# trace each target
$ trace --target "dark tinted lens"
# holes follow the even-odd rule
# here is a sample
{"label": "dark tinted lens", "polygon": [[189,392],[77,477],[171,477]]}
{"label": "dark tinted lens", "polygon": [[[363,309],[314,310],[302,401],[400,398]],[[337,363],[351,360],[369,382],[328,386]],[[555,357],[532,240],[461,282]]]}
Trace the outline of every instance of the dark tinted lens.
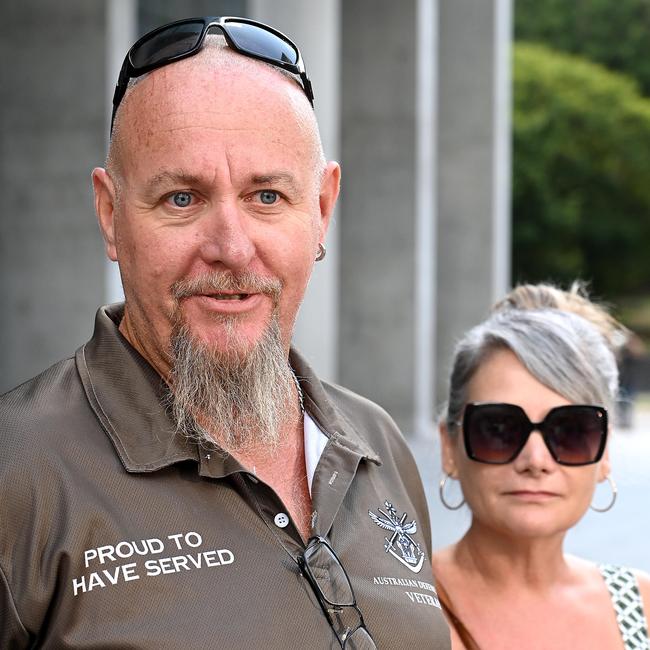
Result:
{"label": "dark tinted lens", "polygon": [[251,54],[295,65],[298,60],[298,52],[292,45],[278,36],[262,28],[244,23],[228,22],[227,27],[228,33],[237,47]]}
{"label": "dark tinted lens", "polygon": [[546,438],[550,449],[556,460],[560,463],[570,465],[581,465],[596,462],[600,457],[607,428],[606,416],[601,410],[586,406],[569,406],[553,410],[546,418],[545,427]]}
{"label": "dark tinted lens", "polygon": [[464,435],[468,455],[475,460],[490,463],[506,463],[511,461],[519,451],[523,440],[527,433],[526,422],[520,410],[515,407],[504,405],[486,405],[467,406],[464,422]]}
{"label": "dark tinted lens", "polygon": [[304,556],[306,567],[312,577],[317,584],[326,600],[332,604],[344,607],[353,605],[355,600],[350,583],[339,561],[326,544],[318,543],[306,550]]}
{"label": "dark tinted lens", "polygon": [[148,39],[140,44],[131,52],[130,57],[131,64],[136,68],[143,68],[154,65],[190,51],[197,46],[203,29],[203,22],[190,22],[167,28],[153,35]]}

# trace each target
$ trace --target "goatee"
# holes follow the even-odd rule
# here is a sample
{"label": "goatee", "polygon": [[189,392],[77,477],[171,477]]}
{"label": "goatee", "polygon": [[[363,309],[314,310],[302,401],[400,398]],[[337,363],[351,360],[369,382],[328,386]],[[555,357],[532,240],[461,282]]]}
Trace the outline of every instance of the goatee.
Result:
{"label": "goatee", "polygon": [[[193,336],[187,324],[183,320],[180,305],[177,307],[170,341],[171,371],[169,376],[169,407],[178,432],[201,443],[216,443],[226,451],[245,452],[261,446],[270,452],[277,448],[284,427],[295,422],[301,411],[296,397],[296,381],[282,344],[276,304],[270,321],[261,339],[251,347],[238,333],[238,316],[224,316],[219,319],[224,330],[225,345],[222,348],[212,347]],[[261,282],[267,282],[266,291],[279,294],[279,287],[268,288],[268,282],[248,275],[234,279],[229,273],[204,278],[190,288],[192,293],[204,293],[206,282],[211,288],[251,293]],[[173,288],[177,298],[188,295],[190,290],[185,283]]]}

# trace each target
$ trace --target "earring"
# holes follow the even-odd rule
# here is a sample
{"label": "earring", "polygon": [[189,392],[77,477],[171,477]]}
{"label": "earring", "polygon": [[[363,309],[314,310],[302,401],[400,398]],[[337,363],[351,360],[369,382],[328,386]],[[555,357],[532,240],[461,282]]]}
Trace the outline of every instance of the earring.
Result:
{"label": "earring", "polygon": [[591,509],[596,512],[603,513],[609,511],[614,505],[616,501],[618,492],[617,487],[614,481],[609,474],[606,478],[610,486],[612,491],[612,495],[611,499],[609,503],[606,507],[602,508],[598,508],[591,505],[590,506]]}
{"label": "earring", "polygon": [[315,258],[315,261],[318,262],[324,259],[326,255],[326,250],[323,244],[319,242],[318,247],[318,254]]}
{"label": "earring", "polygon": [[450,474],[445,474],[445,476],[440,480],[439,485],[439,496],[442,503],[444,507],[450,510],[457,510],[462,507],[465,503],[464,497],[459,504],[454,506],[449,505],[445,498],[444,494],[444,490],[448,479],[452,478]]}

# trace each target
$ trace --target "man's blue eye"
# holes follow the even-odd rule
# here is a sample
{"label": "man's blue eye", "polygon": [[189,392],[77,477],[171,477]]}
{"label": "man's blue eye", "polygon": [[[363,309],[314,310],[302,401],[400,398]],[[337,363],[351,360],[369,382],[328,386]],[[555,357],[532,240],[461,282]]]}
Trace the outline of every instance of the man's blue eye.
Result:
{"label": "man's blue eye", "polygon": [[176,192],[172,197],[173,202],[176,207],[183,208],[187,207],[190,205],[192,198],[191,194],[187,192]]}
{"label": "man's blue eye", "polygon": [[278,198],[278,193],[274,191],[270,190],[264,190],[260,192],[260,198],[261,202],[265,204],[270,205],[276,202]]}

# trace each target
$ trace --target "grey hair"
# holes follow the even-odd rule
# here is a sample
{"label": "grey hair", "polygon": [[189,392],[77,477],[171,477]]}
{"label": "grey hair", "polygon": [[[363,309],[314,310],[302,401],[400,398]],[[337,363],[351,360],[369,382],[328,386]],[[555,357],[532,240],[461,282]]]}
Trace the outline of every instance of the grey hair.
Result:
{"label": "grey hair", "polygon": [[618,392],[618,371],[615,358],[606,341],[593,325],[578,315],[553,309],[534,310],[509,310],[495,313],[482,323],[466,333],[456,346],[453,358],[448,401],[442,415],[451,433],[455,432],[466,403],[469,383],[483,362],[496,350],[511,350],[536,380],[573,403],[602,405],[611,412]]}

